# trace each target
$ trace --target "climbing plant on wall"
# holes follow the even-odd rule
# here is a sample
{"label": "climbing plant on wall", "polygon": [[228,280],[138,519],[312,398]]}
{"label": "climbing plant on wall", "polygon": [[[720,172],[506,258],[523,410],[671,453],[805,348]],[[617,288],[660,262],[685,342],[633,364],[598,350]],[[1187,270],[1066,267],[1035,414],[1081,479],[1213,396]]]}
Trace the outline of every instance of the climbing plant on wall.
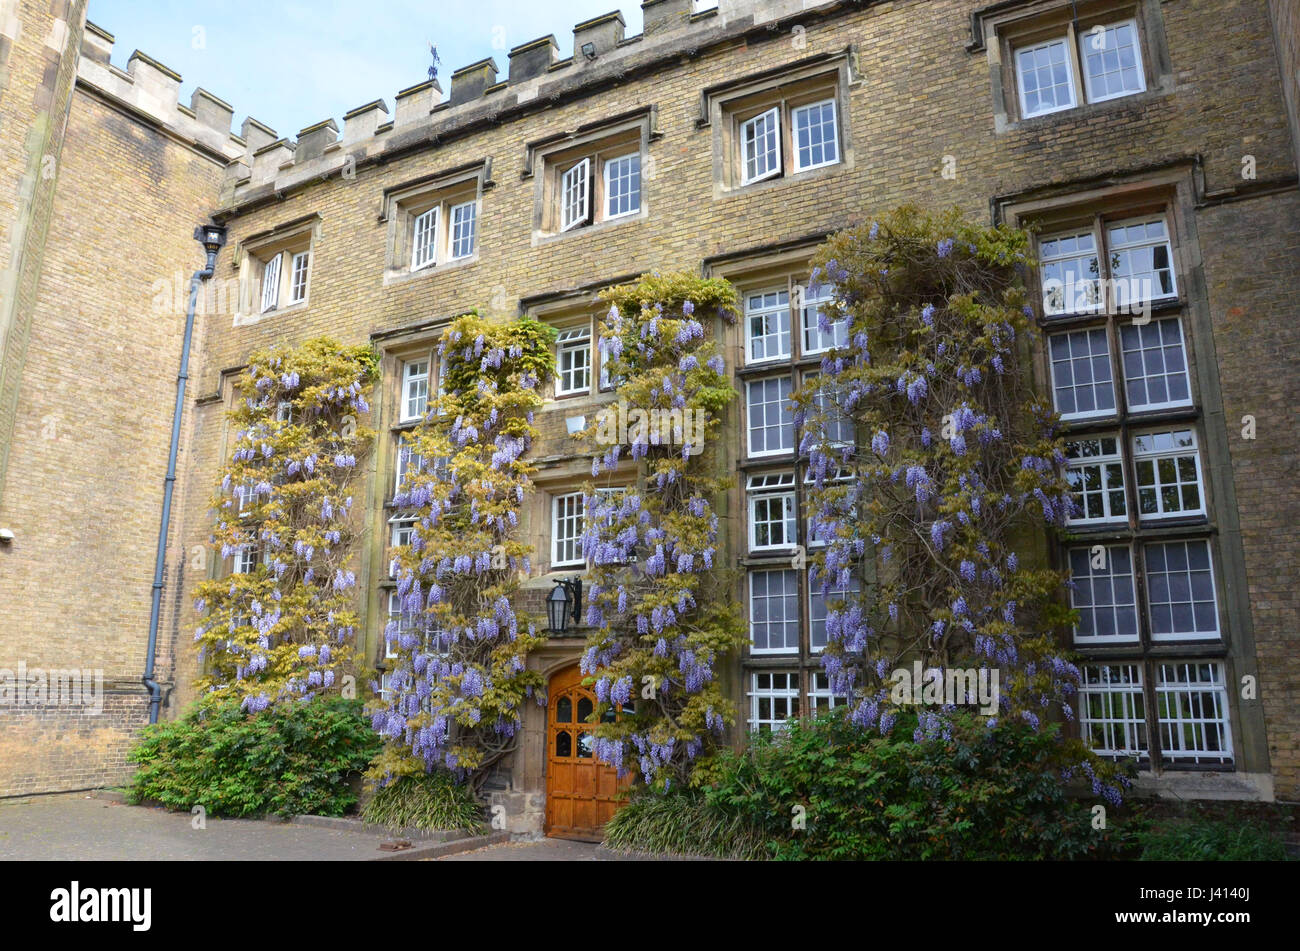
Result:
{"label": "climbing plant on wall", "polygon": [[545,688],[539,673],[526,669],[526,656],[545,640],[514,602],[520,572],[530,570],[530,548],[518,539],[519,513],[532,487],[533,467],[525,459],[535,437],[534,414],[543,402],[538,388],[553,374],[552,329],[528,317],[503,324],[471,313],[452,321],[438,343],[440,395],[430,401],[427,415],[403,443],[405,476],[392,504],[416,521],[410,544],[397,549],[393,565],[401,613],[388,624],[384,637],[392,654],[385,696],[373,705],[373,725],[387,743],[371,774],[380,782],[445,769],[477,786],[495,763],[514,748],[525,702]]}
{"label": "climbing plant on wall", "polygon": [[245,711],[257,712],[280,700],[305,698],[343,688],[343,675],[351,673],[358,624],[351,510],[358,493],[361,465],[372,444],[372,433],[360,424],[376,374],[377,356],[367,347],[350,347],[319,337],[294,348],[276,347],[253,354],[237,385],[239,400],[228,416],[235,430],[234,447],[213,502],[217,517],[210,543],[224,564],[233,565],[234,572],[202,583],[196,588],[196,607],[202,619],[194,637],[202,652],[204,672],[198,682],[203,704],[237,700]]}
{"label": "climbing plant on wall", "polygon": [[[821,374],[794,396],[812,477],[811,531],[827,543],[810,561],[827,606],[825,666],[833,692],[846,697],[852,722],[888,734],[905,699],[892,672],[918,658],[924,667],[997,669],[1000,695],[987,725],[1010,718],[1036,729],[1051,710],[1072,718],[1079,672],[1053,635],[1070,618],[1059,598],[1065,578],[1042,559],[1044,532],[1061,531],[1072,505],[1058,420],[1046,398],[1033,388],[1028,364],[1033,326],[1022,277],[1029,262],[1024,231],[968,224],[955,211],[937,215],[906,208],[830,239],[815,256],[814,280],[828,286],[834,301],[822,314],[823,332],[838,332],[843,345],[824,356]],[[922,706],[917,736],[945,736],[953,704]],[[857,440],[846,443],[841,426],[856,429]],[[861,566],[870,584],[853,589]]]}
{"label": "climbing plant on wall", "polygon": [[591,629],[580,669],[593,679],[597,701],[594,755],[625,772],[637,771],[644,782],[658,788],[706,776],[711,752],[736,714],[718,679],[719,665],[745,642],[744,628],[730,592],[735,578],[722,562],[716,501],[731,482],[720,470],[714,438],[736,395],[711,332],[715,323],[733,322],[738,316],[736,291],[727,282],[682,275],[645,275],[637,283],[611,288],[600,295],[610,309],[600,325],[599,346],[605,371],[616,386],[618,399],[583,436],[600,443],[591,474],[616,471],[624,454],[635,462],[636,485],[614,493],[586,487],[583,552],[590,565],[591,588],[586,620]]}

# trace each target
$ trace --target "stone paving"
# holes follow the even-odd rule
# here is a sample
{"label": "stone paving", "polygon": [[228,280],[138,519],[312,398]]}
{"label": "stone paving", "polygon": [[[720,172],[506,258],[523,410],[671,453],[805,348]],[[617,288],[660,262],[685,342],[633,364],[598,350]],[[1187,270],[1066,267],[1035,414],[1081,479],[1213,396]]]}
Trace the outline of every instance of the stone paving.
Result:
{"label": "stone paving", "polygon": [[78,794],[0,801],[0,860],[94,860],[291,861],[296,860],[367,861],[390,855],[378,849],[385,836],[357,831],[344,831],[270,820],[206,819],[206,829],[192,829],[190,815],[156,808],[137,807]]}
{"label": "stone paving", "polygon": [[[338,829],[278,821],[206,818],[206,829],[192,829],[192,816],[156,808],[138,807],[85,794],[66,794],[0,801],[0,860],[107,861],[153,860],[180,861],[363,861],[394,857],[378,847],[389,837],[380,833]],[[596,844],[555,838],[536,841],[499,843],[464,852],[436,857],[441,861],[596,861]],[[415,841],[416,849],[429,844]]]}

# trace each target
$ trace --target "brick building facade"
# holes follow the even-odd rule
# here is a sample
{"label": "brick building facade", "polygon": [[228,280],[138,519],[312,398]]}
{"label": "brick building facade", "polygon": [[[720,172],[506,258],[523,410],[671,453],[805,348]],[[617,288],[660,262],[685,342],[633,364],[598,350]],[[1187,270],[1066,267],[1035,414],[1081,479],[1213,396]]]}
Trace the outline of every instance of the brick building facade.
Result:
{"label": "brick building facade", "polygon": [[[110,39],[69,4],[63,61],[81,48],[59,173],[35,297],[4,355],[19,387],[0,511],[16,540],[0,549],[4,657],[109,669],[140,704],[99,737],[56,717],[21,720],[0,742],[7,763],[23,750],[27,773],[0,793],[90,784],[54,752],[62,743],[102,752],[102,780],[122,778],[112,758],[147,708],[139,682],[156,523],[183,306],[153,301],[197,264],[189,232],[210,215],[230,229],[199,327],[169,555],[160,662],[171,717],[193,699],[191,585],[232,569],[195,555],[210,527],[209,492],[228,450],[232,384],[251,351],[324,333],[377,347],[383,358],[359,571],[367,657],[382,671],[400,432],[410,425],[408,397],[437,387],[432,344],[447,320],[475,306],[502,317],[530,313],[562,330],[557,359],[566,372],[540,415],[537,486],[523,525],[538,554],[525,589],[538,603],[558,578],[581,572],[563,547],[571,496],[589,478],[590,458],[572,453],[567,427],[606,403],[593,343],[596,290],[653,268],[728,277],[742,290],[747,311],[781,329],[774,350],[758,349],[743,323],[722,337],[742,398],[725,427],[724,461],[740,478],[720,510],[755,643],[725,676],[751,728],[833,702],[818,674],[818,605],[783,545],[753,544],[754,500],[801,496],[802,470],[781,411],[786,389],[818,364],[819,337],[809,331],[808,258],[823,236],[905,201],[1038,228],[1042,279],[1143,287],[1140,319],[1047,295],[1038,372],[1069,422],[1091,508],[1050,555],[1090,582],[1073,641],[1089,666],[1083,727],[1101,749],[1145,756],[1144,784],[1164,795],[1300,800],[1297,704],[1297,449],[1291,432],[1300,395],[1292,281],[1300,238],[1296,149],[1297,3],[1217,0],[895,0],[886,3],[728,0],[695,12],[689,0],[648,0],[643,34],[627,37],[618,13],[576,25],[570,59],[549,36],[513,49],[505,78],[490,59],[453,72],[447,96],[431,81],[365,105],[285,139],[251,118],[230,136],[230,108],[207,93],[176,107],[176,75],[138,53],[126,75],[108,63]],[[547,712],[535,710],[497,792],[519,832],[546,825]],[[67,399],[66,360],[87,355],[104,370],[89,433]],[[530,663],[562,677],[581,651],[580,633],[552,640]],[[76,249],[87,239],[115,251],[99,278],[78,270]],[[55,567],[90,598],[52,597],[44,580]],[[68,427],[68,448],[40,432],[48,416]],[[1083,557],[1101,547],[1106,569]],[[756,625],[755,598],[770,609]]]}

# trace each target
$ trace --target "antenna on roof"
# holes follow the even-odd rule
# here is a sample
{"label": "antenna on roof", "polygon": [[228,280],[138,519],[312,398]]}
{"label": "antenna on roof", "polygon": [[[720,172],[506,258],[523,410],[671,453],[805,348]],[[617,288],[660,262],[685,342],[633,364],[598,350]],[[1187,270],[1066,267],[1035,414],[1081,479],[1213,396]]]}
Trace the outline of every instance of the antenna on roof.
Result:
{"label": "antenna on roof", "polygon": [[437,75],[437,67],[440,61],[436,47],[430,41],[429,45],[432,61],[428,71],[429,78],[436,81]]}

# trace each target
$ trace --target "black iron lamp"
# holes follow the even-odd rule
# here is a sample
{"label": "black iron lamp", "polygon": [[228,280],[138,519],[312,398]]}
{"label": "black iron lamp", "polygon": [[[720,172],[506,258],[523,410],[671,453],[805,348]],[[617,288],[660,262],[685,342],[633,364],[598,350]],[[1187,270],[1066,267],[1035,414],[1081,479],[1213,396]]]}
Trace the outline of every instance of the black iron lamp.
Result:
{"label": "black iron lamp", "polygon": [[578,622],[581,616],[582,582],[580,577],[566,580],[557,580],[555,587],[547,597],[546,603],[549,632],[553,634],[563,634],[567,629],[570,620]]}

